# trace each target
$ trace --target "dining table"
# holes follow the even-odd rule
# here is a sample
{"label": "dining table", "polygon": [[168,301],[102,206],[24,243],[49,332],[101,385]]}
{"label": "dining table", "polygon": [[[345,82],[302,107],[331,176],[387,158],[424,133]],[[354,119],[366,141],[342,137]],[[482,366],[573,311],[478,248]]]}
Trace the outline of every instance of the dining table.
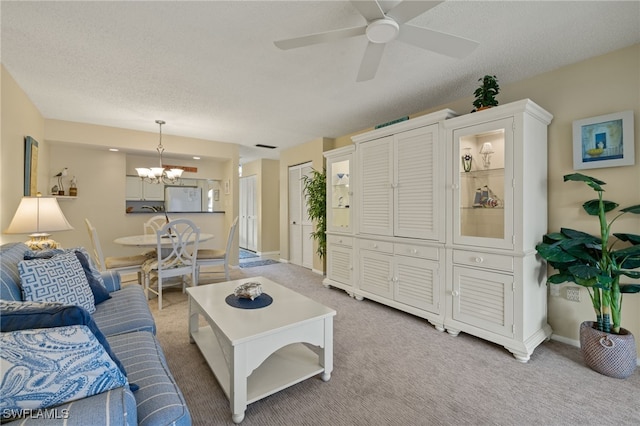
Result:
{"label": "dining table", "polygon": [[[157,234],[141,234],[139,235],[135,235],[119,237],[114,240],[114,243],[125,246],[150,247],[157,247]],[[207,241],[214,238],[214,234],[204,233],[200,233],[199,242]],[[172,244],[169,236],[162,238],[162,246],[171,246]],[[191,237],[188,243],[192,244],[196,238]]]}

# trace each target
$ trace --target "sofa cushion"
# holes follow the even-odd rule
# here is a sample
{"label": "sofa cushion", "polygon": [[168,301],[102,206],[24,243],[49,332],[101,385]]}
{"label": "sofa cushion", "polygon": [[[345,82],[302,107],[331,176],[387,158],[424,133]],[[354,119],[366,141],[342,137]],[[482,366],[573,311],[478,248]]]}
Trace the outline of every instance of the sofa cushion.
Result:
{"label": "sofa cushion", "polygon": [[[120,361],[112,351],[109,344],[104,335],[100,330],[89,313],[81,307],[70,305],[61,305],[56,302],[26,302],[4,301],[0,300],[0,332],[9,332],[21,330],[49,328],[76,325],[84,325],[89,329],[121,371],[123,375],[127,375],[125,368]],[[137,390],[137,386],[132,385],[132,391]]]}
{"label": "sofa cushion", "polygon": [[133,381],[139,385],[139,389],[135,394],[137,404],[138,424],[142,426],[161,425],[191,425],[191,417],[183,396],[168,368],[164,355],[159,343],[153,334],[146,332],[134,332],[113,336],[108,336],[107,338],[112,348],[129,372],[129,379]]}
{"label": "sofa cushion", "polygon": [[127,379],[109,356],[88,327],[80,325],[53,328],[21,330],[0,334],[0,345],[3,349],[0,355],[2,378],[0,386],[0,393],[3,397],[3,408],[11,410],[48,408],[127,385]]}
{"label": "sofa cushion", "polygon": [[19,261],[23,260],[23,254],[29,248],[23,243],[8,243],[0,246],[0,299],[20,301],[23,300],[20,284],[20,280],[18,266]]}
{"label": "sofa cushion", "polygon": [[81,306],[90,313],[95,312],[95,304],[93,294],[90,288],[85,274],[80,263],[74,253],[66,253],[47,259],[22,260],[18,264],[18,269],[20,273],[21,284],[24,295],[24,300],[33,301],[59,301],[71,305]]}
{"label": "sofa cushion", "polygon": [[149,309],[148,303],[141,286],[137,284],[124,285],[120,290],[111,293],[112,298],[97,306],[95,311],[92,315],[96,323],[105,335],[108,336],[125,333],[133,331],[147,331],[155,334],[156,330],[154,319]]}
{"label": "sofa cushion", "polygon": [[93,263],[89,254],[82,246],[68,249],[51,249],[34,251],[30,250],[25,251],[24,256],[24,260],[39,259],[49,259],[61,254],[70,253],[74,253],[80,262],[94,297],[94,301],[96,305],[103,302],[111,297],[105,286],[104,280],[101,274],[97,268]]}

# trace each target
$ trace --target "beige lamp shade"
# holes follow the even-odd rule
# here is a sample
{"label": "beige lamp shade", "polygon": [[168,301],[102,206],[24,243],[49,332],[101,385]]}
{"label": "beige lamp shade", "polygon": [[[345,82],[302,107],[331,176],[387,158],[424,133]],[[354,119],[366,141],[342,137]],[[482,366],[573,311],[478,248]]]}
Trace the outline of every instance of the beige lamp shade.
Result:
{"label": "beige lamp shade", "polygon": [[33,250],[52,248],[58,248],[60,244],[48,238],[50,237],[49,232],[70,230],[74,229],[68,221],[61,210],[56,198],[52,197],[23,197],[11,222],[5,233],[12,234],[30,234],[31,240],[25,243]]}

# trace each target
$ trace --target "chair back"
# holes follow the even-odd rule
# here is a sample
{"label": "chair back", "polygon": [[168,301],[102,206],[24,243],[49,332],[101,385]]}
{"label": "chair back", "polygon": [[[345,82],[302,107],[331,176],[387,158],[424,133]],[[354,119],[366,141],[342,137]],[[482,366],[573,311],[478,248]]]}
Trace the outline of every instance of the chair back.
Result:
{"label": "chair back", "polygon": [[106,271],[106,267],[103,253],[97,231],[96,229],[86,217],[85,221],[91,242],[92,246],[92,253],[94,260],[97,265],[98,269],[103,272]]}
{"label": "chair back", "polygon": [[155,235],[167,222],[167,218],[163,215],[157,215],[152,217],[144,223],[143,227],[144,229],[144,234],[150,234]]}
{"label": "chair back", "polygon": [[236,216],[229,230],[229,232],[226,246],[225,251],[225,257],[227,258],[229,257],[233,239],[237,228],[239,218]]}
{"label": "chair back", "polygon": [[[157,256],[158,261],[157,266],[158,270],[193,268],[193,272],[195,277],[196,260],[200,234],[200,229],[191,221],[187,219],[177,219],[165,224],[161,229],[156,232],[157,238]],[[172,243],[170,248],[165,245],[168,239]]]}

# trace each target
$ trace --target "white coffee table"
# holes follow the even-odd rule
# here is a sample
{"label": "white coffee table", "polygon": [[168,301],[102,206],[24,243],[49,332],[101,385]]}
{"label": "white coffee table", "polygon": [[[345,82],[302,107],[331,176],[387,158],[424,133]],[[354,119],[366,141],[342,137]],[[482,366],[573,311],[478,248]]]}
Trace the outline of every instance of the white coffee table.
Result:
{"label": "white coffee table", "polygon": [[[240,423],[244,418],[247,405],[299,382],[319,374],[323,381],[329,381],[333,367],[333,317],[336,311],[263,277],[254,277],[245,279],[187,288],[189,299],[189,325],[190,341],[197,344],[230,402],[233,422]],[[271,305],[256,309],[243,309],[229,306],[224,300],[237,286],[247,282],[260,282],[264,291],[274,299]],[[199,316],[203,316],[209,325],[200,328]]]}

